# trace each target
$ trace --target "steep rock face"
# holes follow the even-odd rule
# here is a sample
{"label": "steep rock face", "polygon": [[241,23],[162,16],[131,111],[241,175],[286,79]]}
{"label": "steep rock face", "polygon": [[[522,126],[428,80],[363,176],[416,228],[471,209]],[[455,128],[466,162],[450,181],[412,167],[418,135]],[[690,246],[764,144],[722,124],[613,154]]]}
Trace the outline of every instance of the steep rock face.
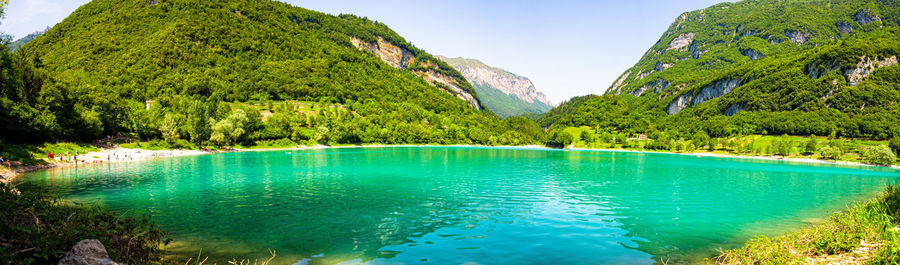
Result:
{"label": "steep rock face", "polygon": [[850,86],[856,86],[868,77],[876,68],[892,66],[898,64],[898,60],[896,56],[879,60],[871,58],[864,57],[860,57],[860,61],[855,68],[849,69],[844,72],[845,76],[848,78],[848,82]]}
{"label": "steep rock face", "polygon": [[745,49],[741,50],[741,52],[742,55],[746,56],[752,60],[756,60],[765,57],[764,55],[752,49]]}
{"label": "steep rock face", "polygon": [[810,77],[811,78],[816,79],[820,78],[829,72],[838,71],[847,78],[849,86],[856,86],[866,79],[878,68],[898,65],[898,60],[897,56],[893,56],[881,59],[862,56],[855,66],[846,68],[833,61],[829,61],[824,63],[813,63],[807,66],[806,70]]}
{"label": "steep rock face", "polygon": [[617,90],[625,81],[631,75],[631,71],[628,71],[619,78],[616,82],[611,89],[612,90]]}
{"label": "steep rock face", "polygon": [[[400,70],[406,70],[416,59],[413,53],[409,51],[385,41],[382,37],[378,37],[376,42],[369,43],[351,36],[350,41],[357,48],[371,52],[387,64]],[[478,97],[461,88],[460,85],[455,78],[441,73],[435,70],[437,66],[429,64],[421,64],[413,72],[433,86],[437,87],[448,93],[457,97],[465,101],[474,108],[481,109],[481,105]],[[420,70],[423,68],[428,70]]]}
{"label": "steep rock face", "polygon": [[695,95],[687,93],[680,96],[668,105],[667,112],[670,116],[678,113],[687,107],[700,104],[704,102],[724,95],[732,91],[732,90],[740,85],[740,80],[736,79],[727,79],[725,80],[720,80],[702,88],[699,93]]}
{"label": "steep rock face", "polygon": [[670,42],[669,48],[666,50],[678,50],[682,49],[691,45],[696,34],[692,33],[688,33],[680,35]]}
{"label": "steep rock face", "polygon": [[838,22],[836,25],[836,26],[841,33],[845,34],[849,34],[853,32],[853,27],[845,22]]}
{"label": "steep rock face", "polygon": [[855,21],[862,25],[865,25],[869,23],[876,22],[882,22],[882,19],[868,10],[862,10],[858,12],[857,12],[855,16]]}
{"label": "steep rock face", "polygon": [[785,35],[789,38],[791,42],[798,44],[802,44],[806,43],[808,39],[809,33],[807,32],[795,31],[789,30],[785,32]]}
{"label": "steep rock face", "polygon": [[[478,60],[461,58],[450,58],[438,56],[438,58],[446,62],[452,66],[464,76],[471,84],[477,88],[492,88],[498,90],[506,95],[514,97],[527,104],[532,105],[543,112],[549,110],[553,104],[547,99],[546,95],[538,91],[532,82],[527,78],[519,76],[504,70],[486,65]],[[479,96],[481,96],[483,101],[488,101],[486,93],[479,92]],[[487,107],[491,109],[492,105]],[[524,114],[518,113],[513,115]]]}
{"label": "steep rock face", "polygon": [[376,43],[367,43],[355,37],[351,37],[351,43],[358,48],[367,50],[375,54],[379,58],[393,67],[401,70],[406,69],[415,58],[411,52],[385,41],[383,37],[378,37]]}
{"label": "steep rock face", "polygon": [[636,96],[642,96],[645,92],[650,91],[654,93],[659,93],[665,91],[669,86],[669,82],[663,79],[658,79],[658,80],[650,82],[646,84],[640,88],[630,93],[631,95]]}

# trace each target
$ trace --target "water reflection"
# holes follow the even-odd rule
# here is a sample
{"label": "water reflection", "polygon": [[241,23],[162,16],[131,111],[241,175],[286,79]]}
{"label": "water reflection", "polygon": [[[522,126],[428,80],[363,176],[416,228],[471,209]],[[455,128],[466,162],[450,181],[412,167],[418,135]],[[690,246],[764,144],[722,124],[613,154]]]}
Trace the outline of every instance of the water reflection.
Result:
{"label": "water reflection", "polygon": [[223,263],[231,258],[265,258],[269,248],[279,251],[277,263],[332,264],[343,262],[396,263],[432,263],[439,264],[473,262],[481,264],[539,263],[562,264],[647,264],[664,259],[683,261],[710,255],[716,248],[740,243],[751,235],[781,233],[801,224],[803,218],[843,207],[843,203],[871,195],[884,184],[894,182],[895,172],[785,164],[779,162],[749,163],[741,160],[651,154],[467,148],[378,148],[232,153],[52,170],[28,175],[28,185],[56,187],[69,200],[99,202],[115,210],[148,213],[177,239],[171,252],[194,257],[201,247],[216,262]]}

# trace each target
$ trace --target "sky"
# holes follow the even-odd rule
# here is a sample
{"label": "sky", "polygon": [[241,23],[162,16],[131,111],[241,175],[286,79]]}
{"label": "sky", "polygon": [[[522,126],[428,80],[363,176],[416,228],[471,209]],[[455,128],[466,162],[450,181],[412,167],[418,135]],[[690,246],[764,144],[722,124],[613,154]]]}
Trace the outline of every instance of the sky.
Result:
{"label": "sky", "polygon": [[[467,0],[283,0],[293,5],[332,14],[354,14],[382,22],[419,48],[435,55],[472,58],[530,79],[538,90],[544,93],[556,104],[575,96],[603,93],[624,71],[634,65],[681,13],[704,8],[725,1],[715,0]],[[17,38],[58,23],[87,0],[11,0],[0,23],[0,32],[12,35]]]}

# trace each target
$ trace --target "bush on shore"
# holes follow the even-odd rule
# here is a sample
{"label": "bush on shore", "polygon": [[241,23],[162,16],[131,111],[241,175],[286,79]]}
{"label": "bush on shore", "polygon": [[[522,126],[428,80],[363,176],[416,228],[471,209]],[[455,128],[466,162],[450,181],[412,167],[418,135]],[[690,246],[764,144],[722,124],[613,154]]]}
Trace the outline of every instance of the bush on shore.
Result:
{"label": "bush on shore", "polygon": [[167,233],[159,229],[146,218],[136,218],[114,213],[95,205],[65,204],[59,199],[50,196],[46,190],[24,190],[18,192],[7,184],[0,183],[0,221],[0,259],[7,264],[55,264],[79,241],[85,239],[98,239],[105,246],[112,259],[123,264],[146,264],[160,260],[161,253],[160,246],[170,243]]}

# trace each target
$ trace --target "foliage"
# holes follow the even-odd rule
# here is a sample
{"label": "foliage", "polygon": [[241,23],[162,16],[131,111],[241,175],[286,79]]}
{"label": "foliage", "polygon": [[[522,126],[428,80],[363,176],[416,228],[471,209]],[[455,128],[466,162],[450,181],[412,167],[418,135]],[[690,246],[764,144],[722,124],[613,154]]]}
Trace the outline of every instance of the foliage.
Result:
{"label": "foliage", "polygon": [[816,136],[815,135],[811,135],[805,145],[804,144],[803,154],[807,155],[811,155],[817,152],[818,148],[818,140]]}
{"label": "foliage", "polygon": [[160,230],[146,218],[135,218],[112,213],[97,206],[85,205],[68,205],[55,198],[48,196],[47,191],[22,189],[20,195],[6,184],[0,183],[0,219],[4,220],[0,225],[0,259],[9,264],[54,264],[79,241],[85,239],[98,239],[103,243],[112,259],[122,263],[135,264],[145,264],[159,260],[161,253],[158,247],[169,242],[166,233]]}
{"label": "foliage", "polygon": [[883,145],[878,146],[869,148],[863,152],[863,157],[867,163],[875,165],[891,165],[898,159],[891,149]]}
{"label": "foliage", "polygon": [[787,135],[783,135],[780,139],[776,140],[773,145],[774,151],[776,155],[787,156],[791,155],[793,147],[793,144],[791,138]]}
{"label": "foliage", "polygon": [[900,137],[894,137],[890,140],[889,145],[889,146],[893,152],[897,155],[900,155]]}
{"label": "foliage", "polygon": [[[63,21],[12,54],[0,48],[0,135],[0,139],[20,143],[48,141],[57,139],[92,140],[104,135],[122,134],[147,140],[161,138],[171,142],[187,139],[195,146],[238,144],[251,145],[257,141],[275,141],[285,139],[298,142],[309,140],[320,126],[329,129],[322,137],[330,144],[386,143],[487,144],[504,143],[531,144],[544,140],[543,132],[535,134],[539,127],[522,128],[533,124],[510,124],[488,111],[480,111],[448,92],[448,88],[432,85],[419,76],[423,72],[434,72],[442,75],[463,90],[477,96],[474,89],[457,71],[407,42],[384,24],[351,15],[334,16],[291,6],[282,2],[241,0],[228,2],[175,0],[148,5],[147,1],[95,0],[81,7]],[[357,49],[350,40],[377,42],[379,38],[411,53],[415,58],[405,70],[391,67],[369,51]],[[240,108],[247,116],[246,124],[239,124],[229,115]]]}
{"label": "foliage", "polygon": [[561,130],[557,130],[550,133],[547,141],[545,142],[546,146],[557,148],[563,148],[567,147],[573,143],[575,138],[572,134]]}
{"label": "foliage", "polygon": [[820,153],[823,159],[834,160],[840,160],[843,154],[841,150],[840,152],[840,149],[830,146],[825,146],[820,149]]}
{"label": "foliage", "polygon": [[500,90],[489,85],[475,84],[474,88],[485,107],[501,117],[509,117],[521,115],[527,113],[539,113],[544,114],[553,107],[540,101],[527,102],[512,94],[507,94]]}
{"label": "foliage", "polygon": [[[730,137],[755,134],[770,135],[832,135],[842,137],[886,139],[900,130],[900,106],[894,103],[900,100],[900,66],[877,67],[867,76],[857,79],[846,74],[871,60],[888,60],[900,53],[900,31],[897,18],[886,18],[900,13],[899,6],[888,1],[780,1],[763,0],[723,3],[706,9],[684,13],[634,67],[626,71],[607,93],[607,98],[589,97],[576,105],[562,106],[548,112],[558,116],[551,126],[568,127],[586,126],[632,133],[648,133],[655,130],[678,131],[677,137],[691,138],[697,131],[704,131],[712,137]],[[605,114],[611,109],[589,106],[620,101],[611,96],[619,97],[627,106],[616,109],[614,116]],[[881,16],[882,21],[861,25],[854,19],[860,13]],[[678,49],[670,46],[675,38],[694,35],[685,47]],[[679,99],[686,104],[684,110],[669,116],[670,108]],[[763,58],[751,58],[745,54],[750,50],[763,54]],[[734,89],[724,89],[722,83],[737,83]],[[841,32],[842,24],[853,28],[852,32]],[[805,40],[790,40],[798,34],[805,36]]]}
{"label": "foliage", "polygon": [[830,255],[847,253],[857,248],[861,241],[870,242],[887,242],[887,246],[882,248],[869,260],[870,264],[891,264],[890,260],[896,260],[896,256],[891,256],[897,248],[897,234],[891,229],[900,225],[900,193],[900,187],[894,186],[889,186],[874,199],[857,205],[843,212],[834,215],[822,225],[811,227],[775,238],[760,236],[747,242],[744,247],[726,251],[711,261],[716,264],[805,264],[811,256]]}

